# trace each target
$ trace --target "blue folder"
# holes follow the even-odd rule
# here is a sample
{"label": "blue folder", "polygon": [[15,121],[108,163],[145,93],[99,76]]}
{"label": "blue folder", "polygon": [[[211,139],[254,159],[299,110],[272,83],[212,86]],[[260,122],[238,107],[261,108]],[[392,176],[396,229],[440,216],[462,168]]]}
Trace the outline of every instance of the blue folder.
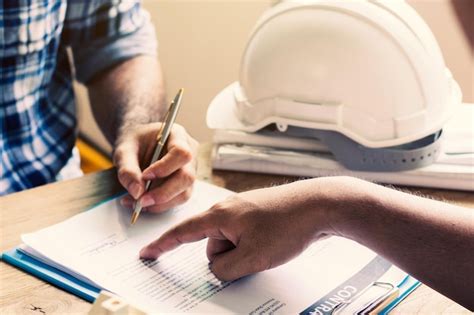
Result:
{"label": "blue folder", "polygon": [[382,310],[379,314],[380,315],[387,315],[392,310],[404,299],[412,292],[421,285],[421,282],[414,278],[408,275],[398,286],[399,290],[399,294],[398,298],[393,301]]}
{"label": "blue folder", "polygon": [[[89,302],[93,303],[100,293],[101,289],[84,282],[62,271],[48,265],[32,257],[27,255],[16,249],[11,250],[3,253],[1,259],[7,263],[25,271],[57,287],[73,294]],[[408,276],[398,285],[400,294],[398,298],[390,303],[380,314],[387,314],[408,295],[420,285],[419,281],[410,276]]]}
{"label": "blue folder", "polygon": [[3,253],[1,259],[7,263],[25,271],[57,287],[73,294],[89,302],[93,303],[100,293],[101,289],[90,285],[58,269],[41,262],[38,260],[27,255],[16,249],[11,250]]}
{"label": "blue folder", "polygon": [[[25,271],[30,274],[51,284],[57,287],[73,294],[89,302],[93,303],[99,295],[101,288],[97,288],[58,269],[44,263],[32,257],[27,255],[16,248],[5,252],[1,256],[1,260],[9,264]],[[121,192],[101,201],[87,209],[86,211],[94,208],[113,199],[118,198],[125,195],[127,193]]]}

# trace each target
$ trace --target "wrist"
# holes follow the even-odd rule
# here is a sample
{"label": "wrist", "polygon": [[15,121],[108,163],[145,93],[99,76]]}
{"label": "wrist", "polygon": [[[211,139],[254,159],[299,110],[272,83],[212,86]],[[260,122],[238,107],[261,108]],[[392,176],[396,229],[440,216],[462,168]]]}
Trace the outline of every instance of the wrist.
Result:
{"label": "wrist", "polygon": [[376,202],[374,195],[371,191],[379,186],[356,178],[344,176],[334,176],[315,179],[316,182],[313,189],[312,211],[317,215],[315,219],[319,221],[314,224],[323,224],[320,227],[325,234],[344,237],[357,241],[356,237],[357,233],[356,230],[364,227],[368,220],[370,219],[368,213]]}

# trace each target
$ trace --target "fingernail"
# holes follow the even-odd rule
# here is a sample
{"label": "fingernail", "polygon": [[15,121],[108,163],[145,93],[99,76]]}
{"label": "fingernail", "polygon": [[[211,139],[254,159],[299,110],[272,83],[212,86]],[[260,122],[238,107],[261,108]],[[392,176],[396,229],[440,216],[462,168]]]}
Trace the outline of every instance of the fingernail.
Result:
{"label": "fingernail", "polygon": [[151,171],[145,171],[142,176],[144,180],[151,180],[155,179],[155,174]]}
{"label": "fingernail", "polygon": [[148,258],[151,257],[147,254],[149,254],[147,248],[148,247],[145,247],[141,249],[139,253],[140,258]]}
{"label": "fingernail", "polygon": [[140,200],[140,202],[143,208],[148,207],[154,205],[155,203],[154,199],[150,196],[148,195],[144,195]]}
{"label": "fingernail", "polygon": [[140,196],[140,192],[141,188],[139,184],[137,183],[132,183],[129,187],[129,193],[136,199]]}

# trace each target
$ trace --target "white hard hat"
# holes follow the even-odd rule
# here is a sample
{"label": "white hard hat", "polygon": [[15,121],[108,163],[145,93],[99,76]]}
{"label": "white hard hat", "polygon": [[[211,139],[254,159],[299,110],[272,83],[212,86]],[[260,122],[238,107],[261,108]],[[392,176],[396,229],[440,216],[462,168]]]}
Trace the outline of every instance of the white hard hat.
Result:
{"label": "white hard hat", "polygon": [[403,1],[392,0],[384,1],[355,0],[351,1],[323,0],[301,1],[284,1],[267,10],[257,23],[243,55],[239,80],[226,88],[213,100],[208,110],[207,125],[214,129],[230,129],[254,132],[275,123],[280,131],[285,131],[289,126],[335,132],[367,148],[387,148],[411,143],[436,133],[442,128],[456,106],[462,102],[460,89],[445,65],[439,46],[427,25],[411,7]]}

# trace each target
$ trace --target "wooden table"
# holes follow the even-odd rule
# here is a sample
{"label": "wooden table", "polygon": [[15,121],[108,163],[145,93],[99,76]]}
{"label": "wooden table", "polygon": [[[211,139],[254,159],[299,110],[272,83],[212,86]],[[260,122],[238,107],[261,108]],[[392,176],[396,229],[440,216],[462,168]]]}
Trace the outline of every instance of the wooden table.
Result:
{"label": "wooden table", "polygon": [[[20,243],[20,234],[30,232],[64,220],[86,209],[121,190],[116,178],[115,171],[113,169],[102,172],[90,174],[78,179],[51,184],[0,198],[0,243],[2,252],[15,246]],[[0,314],[58,314],[85,313],[90,309],[90,304],[72,295],[58,289],[0,261]],[[250,189],[289,182],[296,179],[291,177],[218,171],[212,172],[210,167],[209,146],[202,146],[199,158],[198,178],[238,192]],[[470,314],[467,310],[426,286],[422,285],[394,310],[393,314],[431,314],[435,313]],[[474,194],[465,192],[448,191],[425,189],[415,189],[423,194],[447,201],[474,208]]]}

